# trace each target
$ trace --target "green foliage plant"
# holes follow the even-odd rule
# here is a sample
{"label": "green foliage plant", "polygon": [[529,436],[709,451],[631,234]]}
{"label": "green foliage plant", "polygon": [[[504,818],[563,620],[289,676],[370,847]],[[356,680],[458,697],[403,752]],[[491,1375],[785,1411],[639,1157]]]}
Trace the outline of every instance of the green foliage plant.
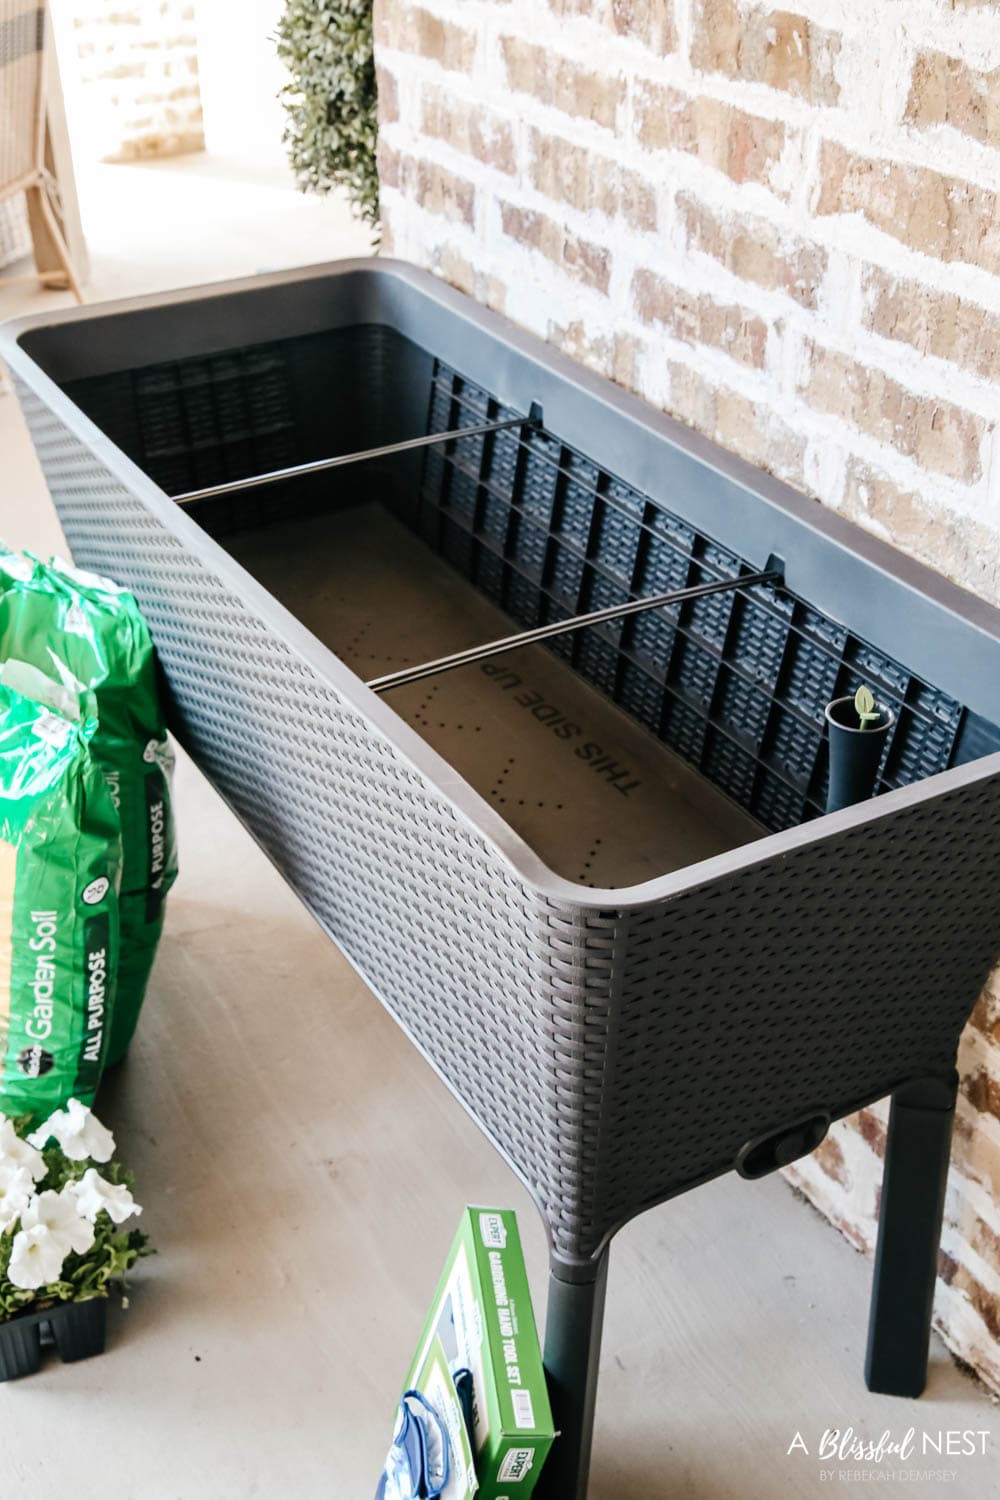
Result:
{"label": "green foliage plant", "polygon": [[866,685],[862,685],[857,689],[854,699],[854,706],[859,718],[859,727],[863,730],[875,728],[881,718],[881,713],[875,709],[875,699],[870,689]]}
{"label": "green foliage plant", "polygon": [[334,186],[344,187],[359,216],[376,230],[380,211],[376,154],[378,125],[371,0],[288,0],[277,31],[277,53],[288,69],[291,77],[280,93],[288,116],[284,139],[296,179],[303,189],[326,194]]}

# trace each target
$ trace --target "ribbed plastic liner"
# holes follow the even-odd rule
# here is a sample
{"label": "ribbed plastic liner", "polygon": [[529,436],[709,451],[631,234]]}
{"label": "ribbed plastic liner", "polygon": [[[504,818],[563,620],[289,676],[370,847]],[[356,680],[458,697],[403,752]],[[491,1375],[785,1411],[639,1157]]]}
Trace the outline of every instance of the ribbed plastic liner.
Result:
{"label": "ribbed plastic liner", "polygon": [[[911,784],[951,765],[962,723],[962,706],[786,589],[759,586],[561,638],[554,644],[583,678],[597,686],[772,830],[795,825],[824,811],[828,751],[823,717],[826,704],[866,680],[897,715],[878,790]],[[542,429],[458,441],[446,450],[426,450],[417,506],[404,497],[402,511],[427,542],[525,627],[646,595],[750,571],[747,562]],[[349,361],[357,371],[384,370],[399,339],[392,330],[369,325],[353,335],[317,335],[69,383],[66,391],[170,494],[319,457],[322,445],[297,436],[314,418],[298,410],[298,387]],[[426,431],[444,431],[517,415],[480,387],[436,361]],[[302,484],[222,500],[201,516],[216,535],[307,510]],[[324,511],[336,502],[337,479],[309,480]],[[995,731],[978,753],[1000,748],[1000,734]]]}
{"label": "ribbed plastic liner", "polygon": [[[827,749],[823,717],[826,703],[865,680],[898,716],[882,770],[879,791],[921,780],[951,765],[962,721],[962,707],[786,589],[764,585],[742,592],[717,596],[560,638],[558,648],[585,679],[595,684],[772,830],[786,828],[823,812],[826,797]],[[750,564],[543,430],[458,442],[446,452],[429,450],[420,496],[419,533],[525,626],[749,571]],[[429,431],[440,431],[508,415],[484,391],[439,363],[434,372]]]}

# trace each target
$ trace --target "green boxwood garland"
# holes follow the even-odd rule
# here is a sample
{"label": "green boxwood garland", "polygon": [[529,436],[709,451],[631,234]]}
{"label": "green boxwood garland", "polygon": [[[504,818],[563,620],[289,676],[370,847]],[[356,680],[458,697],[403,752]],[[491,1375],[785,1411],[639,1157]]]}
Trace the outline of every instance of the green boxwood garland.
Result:
{"label": "green boxwood garland", "polygon": [[296,178],[303,189],[324,193],[334,186],[344,186],[359,215],[375,228],[378,222],[379,200],[376,158],[377,132],[377,96],[373,47],[372,0],[288,0],[278,30],[278,52],[292,76],[281,92],[288,117],[284,138]]}

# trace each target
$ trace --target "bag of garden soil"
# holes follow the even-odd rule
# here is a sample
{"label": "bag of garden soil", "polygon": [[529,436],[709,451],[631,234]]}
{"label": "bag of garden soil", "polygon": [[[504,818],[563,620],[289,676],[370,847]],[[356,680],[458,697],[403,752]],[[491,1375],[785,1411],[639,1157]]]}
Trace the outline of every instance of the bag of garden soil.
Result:
{"label": "bag of garden soil", "polygon": [[117,889],[121,867],[120,824],[108,784],[91,751],[97,720],[91,715],[75,722],[0,683],[0,1098],[0,1111],[11,1117],[28,1116],[36,1123],[74,1096],[89,1104],[95,1094],[105,1059],[113,1008],[118,939]]}
{"label": "bag of garden soil", "polygon": [[0,553],[0,659],[22,660],[75,693],[94,692],[98,722],[92,743],[93,755],[106,776],[121,822],[123,863],[120,898],[121,949],[117,977],[117,997],[107,1057],[109,1067],[123,1058],[135,1029],[163,924],[165,897],[177,874],[170,797],[172,760],[159,701],[152,641],[134,597],[107,580],[55,561],[47,565],[28,555]]}

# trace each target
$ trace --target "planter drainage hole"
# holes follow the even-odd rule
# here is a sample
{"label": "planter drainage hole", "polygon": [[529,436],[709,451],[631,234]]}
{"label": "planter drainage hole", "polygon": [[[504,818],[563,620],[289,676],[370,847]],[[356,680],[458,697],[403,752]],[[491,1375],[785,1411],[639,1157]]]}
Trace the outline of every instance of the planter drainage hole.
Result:
{"label": "planter drainage hole", "polygon": [[[504,790],[507,778],[510,774],[511,770],[515,763],[515,757],[509,757],[505,766],[499,773],[489,795],[504,804],[507,798],[499,794]],[[523,801],[518,804],[523,806]],[[477,726],[477,733],[480,727]]]}
{"label": "planter drainage hole", "polygon": [[830,1118],[826,1113],[816,1113],[749,1142],[741,1149],[736,1160],[736,1169],[743,1178],[753,1180],[779,1169],[810,1153],[820,1145],[829,1130]]}
{"label": "planter drainage hole", "polygon": [[593,861],[598,854],[602,843],[601,837],[596,837],[587,857],[583,863],[582,869],[578,878],[581,882],[589,886],[593,886],[594,882],[589,879],[589,874]]}

